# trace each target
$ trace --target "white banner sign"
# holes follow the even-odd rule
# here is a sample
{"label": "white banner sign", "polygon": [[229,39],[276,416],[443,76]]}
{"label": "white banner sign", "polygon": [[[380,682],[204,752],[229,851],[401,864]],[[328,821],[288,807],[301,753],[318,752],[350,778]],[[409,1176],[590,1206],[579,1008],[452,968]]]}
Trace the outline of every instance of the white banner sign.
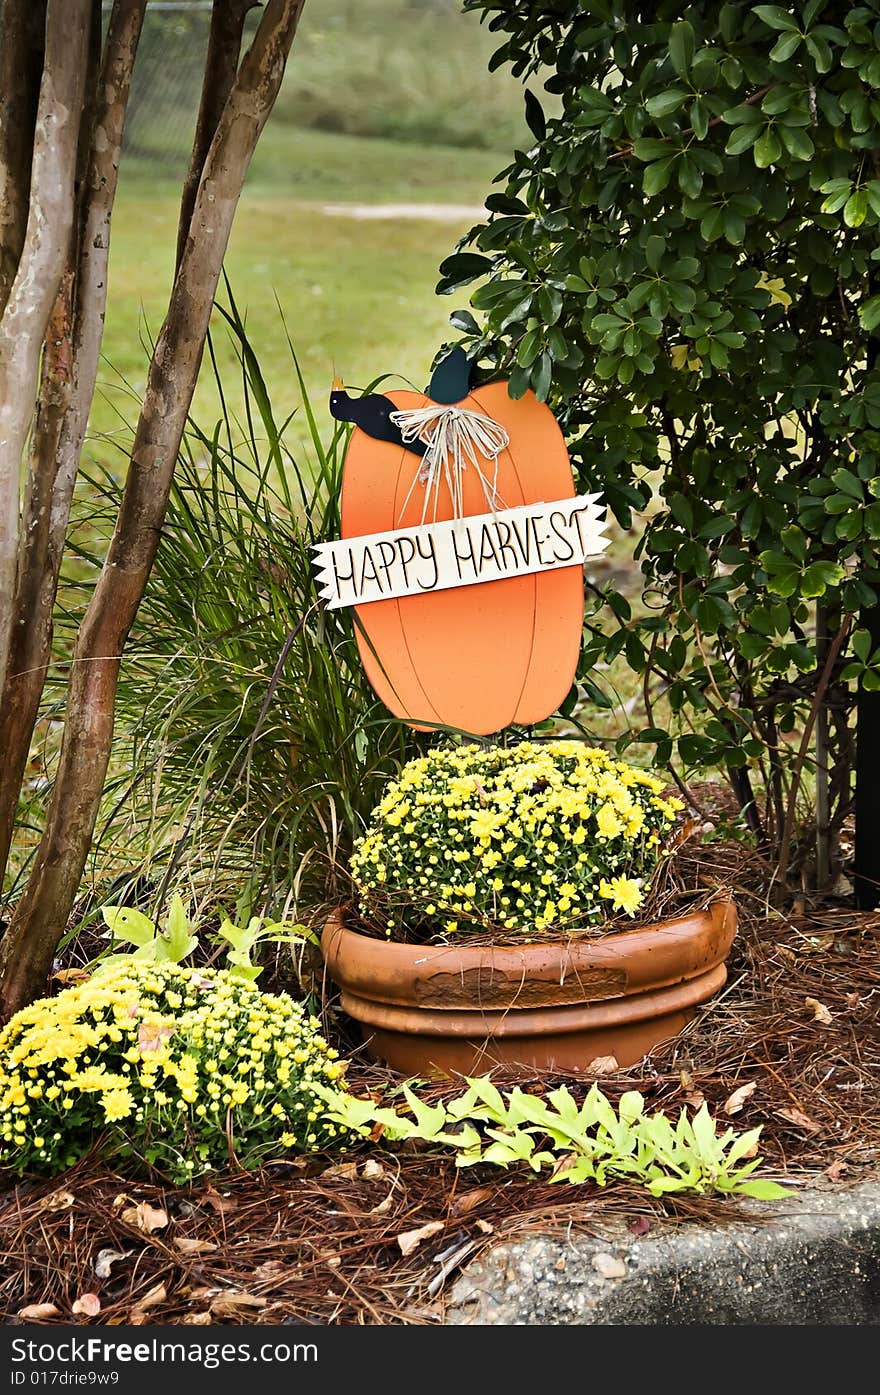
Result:
{"label": "white banner sign", "polygon": [[329,609],[424,593],[578,565],[607,548],[604,511],[598,504],[598,493],[566,499],[354,537],[315,546],[319,590]]}

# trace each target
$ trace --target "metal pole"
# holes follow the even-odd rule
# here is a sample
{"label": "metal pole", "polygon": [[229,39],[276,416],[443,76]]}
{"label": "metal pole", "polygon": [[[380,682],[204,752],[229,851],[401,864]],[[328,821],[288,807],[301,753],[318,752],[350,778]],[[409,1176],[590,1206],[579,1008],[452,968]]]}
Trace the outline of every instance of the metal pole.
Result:
{"label": "metal pole", "polygon": [[[880,692],[866,691],[860,683],[857,698],[854,889],[856,906],[860,909],[873,910],[880,904]],[[880,642],[880,605],[861,613],[859,624],[870,634],[872,654]],[[868,342],[867,365],[869,372],[875,368],[880,358],[880,338],[871,335]],[[880,288],[880,278],[875,271],[869,282],[870,293],[875,294]]]}
{"label": "metal pole", "polygon": [[[817,714],[815,740],[816,777],[816,887],[821,893],[827,889],[830,877],[830,832],[828,710],[827,697],[821,704]],[[820,601],[816,604],[816,650],[817,672],[822,673],[828,651],[828,620],[826,608]]]}

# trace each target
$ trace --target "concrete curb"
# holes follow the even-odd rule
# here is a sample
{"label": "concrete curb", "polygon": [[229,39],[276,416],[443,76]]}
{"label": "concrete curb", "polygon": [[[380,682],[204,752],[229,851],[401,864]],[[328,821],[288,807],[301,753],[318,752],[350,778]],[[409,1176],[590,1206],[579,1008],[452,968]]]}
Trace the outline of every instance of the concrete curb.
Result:
{"label": "concrete curb", "polygon": [[762,1215],[757,1223],[736,1221],[724,1226],[658,1223],[645,1236],[633,1236],[621,1222],[603,1225],[601,1238],[541,1236],[499,1244],[467,1268],[449,1293],[445,1322],[455,1325],[667,1325],[717,1324],[880,1325],[880,1182],[873,1181],[845,1190],[805,1189],[784,1202],[749,1203],[750,1213]]}

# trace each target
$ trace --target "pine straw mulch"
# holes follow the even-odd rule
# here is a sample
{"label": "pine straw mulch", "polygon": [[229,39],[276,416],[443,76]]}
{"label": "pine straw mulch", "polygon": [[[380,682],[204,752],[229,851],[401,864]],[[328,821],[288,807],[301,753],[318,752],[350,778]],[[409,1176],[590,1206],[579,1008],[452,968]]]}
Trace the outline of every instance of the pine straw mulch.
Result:
{"label": "pine straw mulch", "polygon": [[[115,1174],[92,1159],[52,1182],[11,1187],[0,1202],[0,1316],[11,1322],[30,1304],[47,1304],[44,1321],[71,1322],[74,1302],[84,1293],[98,1295],[100,1323],[427,1324],[441,1321],[444,1290],[460,1267],[497,1240],[552,1230],[592,1233],[614,1218],[640,1233],[658,1224],[722,1223],[743,1215],[743,1205],[711,1196],[656,1200],[631,1184],[572,1187],[487,1168],[457,1171],[448,1156],[376,1149],[343,1160],[271,1167],[258,1176],[229,1174],[192,1189],[176,1189]],[[683,878],[704,888],[733,886],[742,923],[725,989],[676,1041],[630,1072],[606,1075],[600,1083],[612,1099],[628,1088],[642,1089],[652,1106],[695,1109],[704,1097],[713,1112],[739,1129],[761,1124],[764,1171],[798,1185],[846,1186],[869,1175],[880,1156],[880,916],[839,908],[784,915],[770,912],[765,899],[766,870],[756,856],[734,843],[718,843],[695,850]],[[354,1089],[376,1089],[392,1077],[357,1060],[349,1073]]]}

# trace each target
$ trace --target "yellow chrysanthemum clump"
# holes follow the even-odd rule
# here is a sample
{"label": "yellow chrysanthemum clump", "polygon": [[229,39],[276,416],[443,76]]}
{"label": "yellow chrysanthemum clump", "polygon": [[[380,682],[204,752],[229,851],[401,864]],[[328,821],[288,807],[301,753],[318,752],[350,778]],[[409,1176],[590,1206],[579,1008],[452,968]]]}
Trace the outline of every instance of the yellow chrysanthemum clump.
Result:
{"label": "yellow chrysanthemum clump", "polygon": [[0,1163],[18,1169],[51,1172],[70,1165],[100,1139],[117,1156],[139,1157],[178,1182],[230,1161],[230,1144],[239,1165],[252,1167],[289,1149],[306,1152],[341,1143],[339,1125],[327,1119],[325,1089],[339,1090],[343,1066],[320,1034],[318,1020],[290,997],[262,992],[251,982],[225,972],[129,960],[51,998],[39,1000],[14,1016],[0,1034]]}
{"label": "yellow chrysanthemum clump", "polygon": [[508,748],[467,745],[435,750],[410,762],[387,788],[353,854],[351,866],[362,914],[392,935],[505,932],[542,933],[593,926],[617,910],[634,916],[681,802],[664,797],[661,780],[597,749],[571,739],[523,743]]}

